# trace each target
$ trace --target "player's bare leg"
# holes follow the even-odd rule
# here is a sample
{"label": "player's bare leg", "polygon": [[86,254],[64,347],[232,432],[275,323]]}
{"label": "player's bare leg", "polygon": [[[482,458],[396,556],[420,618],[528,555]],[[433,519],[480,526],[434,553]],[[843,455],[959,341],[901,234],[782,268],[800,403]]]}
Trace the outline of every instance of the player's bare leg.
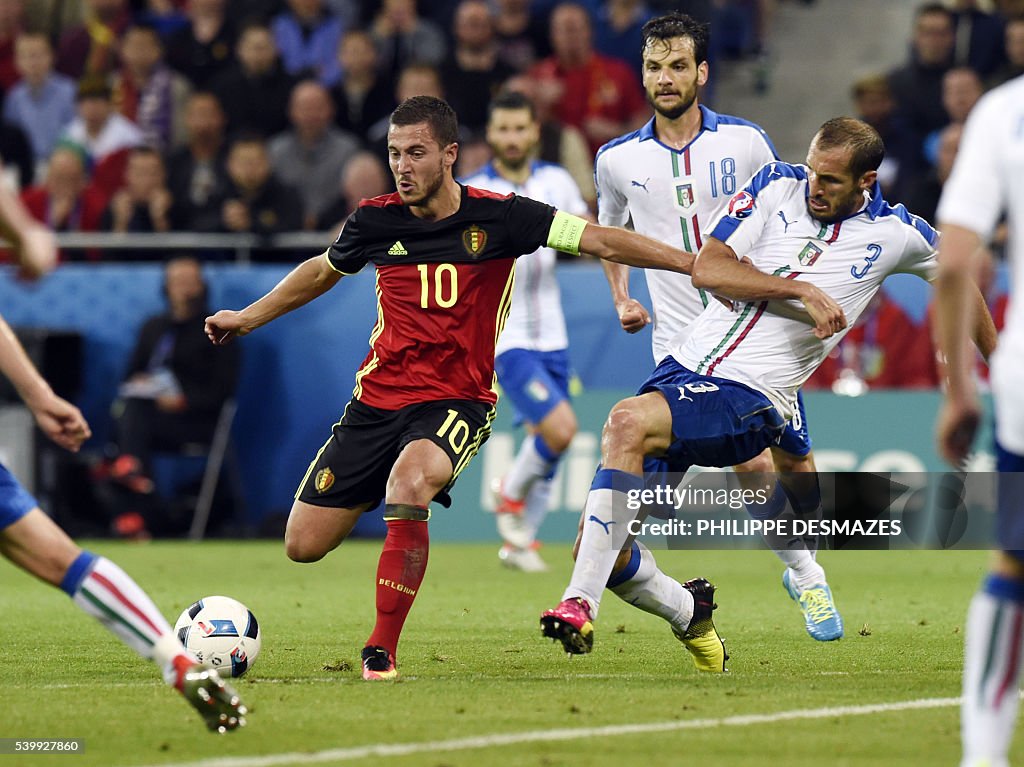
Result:
{"label": "player's bare leg", "polygon": [[235,691],[218,677],[215,671],[201,668],[194,657],[186,651],[163,616],[146,593],[115,563],[80,549],[63,530],[38,508],[34,508],[0,532],[0,553],[16,565],[43,581],[64,590],[78,607],[98,621],[141,656],[156,662],[167,682],[175,687],[199,712],[210,729],[224,732],[244,725],[247,710]]}

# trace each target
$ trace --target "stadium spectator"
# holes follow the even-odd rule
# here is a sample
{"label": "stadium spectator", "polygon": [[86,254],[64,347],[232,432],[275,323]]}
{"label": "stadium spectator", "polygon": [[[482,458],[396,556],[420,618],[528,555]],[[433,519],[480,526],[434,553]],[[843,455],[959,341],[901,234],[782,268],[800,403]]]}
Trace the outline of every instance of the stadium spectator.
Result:
{"label": "stadium spectator", "polygon": [[497,0],[494,21],[501,58],[518,72],[524,72],[538,60],[550,53],[550,45],[545,18],[538,14],[531,13],[531,0]]}
{"label": "stadium spectator", "polygon": [[23,191],[20,198],[35,219],[57,232],[85,232],[98,231],[101,217],[106,203],[106,195],[90,184],[86,166],[87,158],[79,147],[58,145],[49,160],[43,183]]}
{"label": "stadium spectator", "polygon": [[118,65],[117,54],[118,41],[131,22],[132,16],[127,0],[85,0],[85,15],[84,22],[65,31],[59,40],[56,70],[76,80],[88,75],[105,76],[112,74]]}
{"label": "stadium spectator", "polygon": [[235,53],[235,61],[211,81],[210,89],[218,98],[227,116],[229,133],[253,132],[269,137],[287,128],[287,107],[291,91],[297,81],[283,69],[270,27],[261,22],[252,22],[245,25],[239,35]]}
{"label": "stadium spectator", "polygon": [[125,31],[120,48],[122,67],[112,82],[114,102],[119,112],[138,126],[142,133],[144,143],[159,150],[163,150],[180,143],[184,137],[183,111],[191,86],[185,78],[168,67],[164,60],[163,43],[155,27],[134,24]]}
{"label": "stadium spectator", "polygon": [[[147,318],[141,327],[112,411],[114,419],[114,440],[109,449],[111,457],[97,474],[104,475],[137,495],[150,495],[154,489],[151,459],[155,451],[177,451],[186,443],[208,443],[212,437],[221,407],[236,391],[240,361],[238,349],[224,355],[220,349],[211,349],[202,331],[207,305],[208,290],[199,261],[190,255],[170,259],[165,266],[163,291],[167,301],[167,312]],[[119,525],[126,528],[125,519]]]}
{"label": "stadium spectator", "polygon": [[889,84],[897,105],[897,111],[909,129],[909,140],[919,148],[913,166],[900,171],[912,174],[920,172],[926,165],[920,148],[929,133],[942,127],[948,122],[942,103],[942,77],[952,67],[955,42],[954,18],[951,12],[940,3],[929,3],[919,7],[915,15],[911,54],[906,64],[888,74]]}
{"label": "stadium spectator", "polygon": [[1002,66],[995,72],[988,82],[988,87],[995,87],[1009,80],[1024,74],[1024,16],[1016,16],[1007,20],[1005,27],[1004,48],[1005,46],[1006,59]]}
{"label": "stadium spectator", "polygon": [[188,25],[188,17],[181,9],[185,3],[177,3],[173,0],[146,0],[144,9],[136,12],[136,21],[140,24],[150,26],[156,29],[162,40],[166,40],[173,34]]}
{"label": "stadium spectator", "polygon": [[[125,173],[125,185],[114,194],[103,214],[100,225],[102,230],[120,233],[154,233],[171,231],[173,223],[172,219],[173,199],[166,182],[166,172],[162,157],[158,151],[149,147],[137,147],[130,152]],[[133,251],[114,251],[106,257],[122,255],[128,260],[139,260],[161,257],[161,251]]]}
{"label": "stadium spectator", "polygon": [[592,211],[596,209],[596,192],[594,180],[593,163],[586,139],[579,129],[562,123],[551,116],[551,105],[541,102],[537,95],[538,83],[528,76],[521,75],[510,79],[505,85],[505,89],[522,93],[528,97],[534,105],[540,122],[541,135],[538,150],[538,159],[557,164],[565,168],[573,178]]}
{"label": "stadium spectator", "polygon": [[989,78],[1005,61],[1004,42],[1004,22],[998,15],[987,13],[979,9],[977,0],[953,0],[951,8],[954,18],[956,37],[954,60],[957,65],[969,67],[974,70],[983,78]]}
{"label": "stadium spectator", "polygon": [[102,76],[91,76],[82,79],[78,84],[76,109],[78,114],[69,125],[62,138],[84,148],[92,166],[93,183],[110,195],[123,184],[123,173],[129,150],[143,142],[143,136],[137,125],[114,110],[111,88]]}
{"label": "stadium spectator", "polygon": [[391,188],[391,181],[383,164],[372,152],[362,151],[352,157],[345,166],[341,179],[340,194],[329,207],[321,212],[316,222],[316,230],[338,233],[347,218],[356,208],[361,200],[376,197],[388,193]]}
{"label": "stadium spectator", "polygon": [[8,92],[4,102],[4,119],[24,130],[30,140],[37,164],[42,166],[50,155],[60,136],[75,117],[75,82],[53,71],[53,49],[45,34],[23,32],[16,41],[16,63],[22,79]]}
{"label": "stadium spectator", "polygon": [[364,30],[350,30],[343,35],[338,51],[338,59],[344,76],[331,91],[335,104],[335,119],[338,127],[355,135],[364,142],[371,126],[388,116],[395,106],[392,84],[381,76],[378,70],[378,56],[372,37]]}
{"label": "stadium spectator", "polygon": [[632,69],[619,60],[608,58],[593,51],[590,17],[583,6],[571,2],[558,5],[552,14],[550,27],[553,55],[537,63],[530,71],[530,76],[539,81],[537,98],[543,104],[542,113],[550,112],[562,123],[579,128],[587,139],[592,154],[609,140],[639,127],[648,119],[648,107]]}
{"label": "stadium spectator", "polygon": [[855,82],[851,90],[856,116],[873,127],[880,135],[886,147],[886,154],[878,170],[878,180],[887,199],[902,200],[904,192],[897,183],[905,178],[903,171],[908,167],[916,167],[918,148],[910,139],[904,118],[896,112],[896,107],[888,81],[884,75],[868,75]]}
{"label": "stadium spectator", "polygon": [[288,10],[273,19],[271,27],[285,70],[294,77],[301,79],[314,78],[326,87],[333,87],[342,75],[337,58],[337,51],[343,30],[342,21],[327,11],[322,0],[288,0]]}
{"label": "stadium spectator", "polygon": [[952,123],[938,132],[936,152],[936,165],[926,173],[916,176],[906,190],[903,199],[908,209],[926,220],[934,220],[935,215],[942,188],[949,176],[957,153],[963,128],[962,123]]}
{"label": "stadium spectator", "polygon": [[415,0],[383,0],[380,10],[374,18],[370,30],[380,55],[381,73],[385,80],[395,83],[401,71],[414,62],[437,66],[443,61],[447,50],[446,39],[441,29],[431,22],[421,18],[417,13]]}
{"label": "stadium spectator", "polygon": [[[301,230],[303,221],[302,201],[298,191],[284,184],[274,176],[265,142],[260,136],[243,135],[233,140],[229,150],[227,164],[229,182],[225,198],[219,206],[221,213],[221,230],[227,232],[267,234]],[[253,257],[262,260],[276,260],[282,258],[271,251],[255,251]]]}
{"label": "stadium spectator", "polygon": [[462,0],[457,7],[454,23],[454,46],[440,68],[444,91],[463,124],[479,138],[487,122],[488,105],[504,82],[517,72],[501,60],[490,10],[486,0]]}
{"label": "stadium spectator", "polygon": [[226,163],[225,116],[217,97],[208,92],[196,91],[190,97],[185,108],[186,141],[184,145],[172,151],[167,160],[168,184],[174,203],[174,220],[184,230],[206,232],[220,231],[221,215],[217,202],[225,198],[228,186]]}
{"label": "stadium spectator", "polygon": [[195,87],[206,87],[213,77],[230,65],[232,52],[236,41],[235,27],[226,12],[226,0],[190,0],[187,7],[188,24],[174,32],[167,41],[166,52],[169,65],[189,79]]}
{"label": "stadium spectator", "polygon": [[3,0],[0,4],[0,93],[7,93],[21,76],[16,60],[16,41],[23,32],[24,14],[24,5],[23,0]]}
{"label": "stadium spectator", "polygon": [[355,137],[334,127],[334,107],[328,91],[317,80],[307,80],[297,85],[292,93],[288,113],[292,129],[272,138],[268,146],[272,167],[277,178],[299,191],[303,209],[303,229],[313,229],[320,213],[330,205],[337,193],[337,187],[346,163],[360,148],[360,143]]}
{"label": "stadium spectator", "polygon": [[640,53],[643,43],[642,26],[655,15],[647,6],[643,0],[608,0],[602,7],[594,21],[594,46],[597,52],[606,56],[623,60],[631,68],[638,68]]}
{"label": "stadium spectator", "polygon": [[[395,103],[400,103],[406,99],[416,95],[423,95],[444,98],[444,91],[439,71],[436,67],[425,64],[411,64],[401,71],[395,85]],[[368,148],[380,157],[385,157],[387,153],[387,135],[390,117],[390,113],[369,128],[366,138]]]}
{"label": "stadium spectator", "polygon": [[[942,83],[942,104],[948,118],[948,124],[964,124],[969,113],[985,91],[978,73],[967,67],[954,67],[944,75]],[[941,130],[937,129],[926,136],[923,148],[923,153],[930,166],[935,167],[937,160],[939,138]]]}

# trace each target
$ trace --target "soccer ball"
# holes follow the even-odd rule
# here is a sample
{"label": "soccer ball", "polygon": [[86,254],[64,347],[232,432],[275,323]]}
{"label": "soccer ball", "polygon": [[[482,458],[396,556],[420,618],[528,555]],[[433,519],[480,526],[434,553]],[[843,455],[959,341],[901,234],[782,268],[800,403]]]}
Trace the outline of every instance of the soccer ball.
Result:
{"label": "soccer ball", "polygon": [[183,645],[196,656],[199,662],[223,672],[230,670],[231,677],[239,677],[251,668],[261,649],[261,636],[258,622],[253,614],[246,606],[234,599],[223,596],[208,596],[197,601],[181,613],[174,627],[175,633]]}

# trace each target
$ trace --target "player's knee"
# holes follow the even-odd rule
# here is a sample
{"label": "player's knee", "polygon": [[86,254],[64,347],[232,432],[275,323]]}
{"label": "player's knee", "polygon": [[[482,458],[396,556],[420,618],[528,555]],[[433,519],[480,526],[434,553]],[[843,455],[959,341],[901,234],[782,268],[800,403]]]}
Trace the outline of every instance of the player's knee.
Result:
{"label": "player's knee", "polygon": [[627,401],[616,404],[609,415],[604,427],[602,438],[606,445],[625,450],[642,450],[646,434],[643,418],[635,405]]}
{"label": "player's knee", "polygon": [[294,531],[288,530],[285,535],[285,548],[286,554],[290,560],[301,563],[310,563],[318,561],[326,555],[327,551],[324,546],[309,536],[305,536]]}
{"label": "player's knee", "polygon": [[736,473],[761,473],[765,474],[772,473],[775,468],[770,450],[766,450],[753,458],[735,467]]}
{"label": "player's knee", "polygon": [[407,469],[393,474],[388,481],[386,493],[389,503],[397,503],[427,506],[437,493],[443,489],[450,479],[451,472],[440,468],[428,466],[404,467]]}
{"label": "player's knee", "polygon": [[815,472],[816,468],[810,453],[803,456],[796,455],[782,450],[773,450],[772,454],[774,466],[779,473],[787,474],[790,473],[806,473]]}

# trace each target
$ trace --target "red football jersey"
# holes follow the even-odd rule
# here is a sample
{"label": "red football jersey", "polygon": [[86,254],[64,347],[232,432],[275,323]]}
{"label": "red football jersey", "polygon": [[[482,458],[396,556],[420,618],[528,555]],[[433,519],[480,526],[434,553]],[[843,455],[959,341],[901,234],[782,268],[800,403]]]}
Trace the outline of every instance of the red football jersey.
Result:
{"label": "red football jersey", "polygon": [[427,401],[462,399],[494,403],[494,349],[510,306],[516,256],[530,253],[545,244],[556,210],[548,205],[516,195],[503,196],[464,186],[459,210],[451,216],[432,222],[415,217],[396,193],[363,201],[347,222],[327,255],[333,267],[343,274],[353,274],[371,261],[375,266],[379,316],[370,337],[370,351],[356,375],[354,397],[370,406],[391,410]]}

